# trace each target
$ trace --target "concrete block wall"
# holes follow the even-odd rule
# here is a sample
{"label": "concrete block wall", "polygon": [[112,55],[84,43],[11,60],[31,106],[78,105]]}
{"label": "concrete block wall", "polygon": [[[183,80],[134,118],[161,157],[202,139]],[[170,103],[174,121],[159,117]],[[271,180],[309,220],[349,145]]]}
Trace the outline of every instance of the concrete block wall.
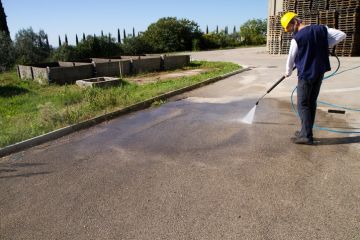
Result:
{"label": "concrete block wall", "polygon": [[134,74],[146,72],[150,72],[159,71],[161,70],[161,60],[160,56],[158,57],[152,57],[137,59],[132,59],[132,64],[131,73]]}
{"label": "concrete block wall", "polygon": [[33,75],[33,80],[41,84],[48,84],[49,82],[49,78],[48,74],[49,68],[46,68],[32,67]]}
{"label": "concrete block wall", "polygon": [[131,60],[122,60],[118,62],[120,63],[119,64],[120,76],[121,78],[127,75],[131,74],[131,70],[132,66]]}
{"label": "concrete block wall", "polygon": [[174,55],[172,56],[163,56],[163,62],[164,60],[163,67],[164,65],[164,70],[170,70],[184,67],[190,63],[190,55]]}
{"label": "concrete block wall", "polygon": [[47,83],[69,84],[73,83],[77,80],[85,79],[95,77],[118,76],[123,77],[128,75],[146,72],[150,72],[175,69],[184,67],[190,63],[190,55],[182,55],[162,56],[159,55],[155,56],[133,56],[129,59],[108,59],[94,58],[90,64],[89,61],[79,62],[67,62],[45,63],[40,65],[28,66],[18,65],[18,73],[20,78],[34,80],[40,83],[46,84]]}
{"label": "concrete block wall", "polygon": [[33,78],[32,71],[32,67],[30,66],[18,65],[18,72],[20,79],[27,80],[32,80]]}
{"label": "concrete block wall", "polygon": [[86,65],[71,67],[60,67],[50,68],[49,71],[49,82],[54,82],[60,84],[70,84],[75,83],[76,80],[91,78],[94,76],[94,67],[91,63]]}
{"label": "concrete block wall", "polygon": [[66,62],[60,61],[58,62],[60,67],[73,67],[74,66],[74,62]]}
{"label": "concrete block wall", "polygon": [[95,63],[96,76],[99,77],[103,77],[107,76],[108,77],[119,76],[120,74],[120,69],[119,62],[104,62],[102,63]]}

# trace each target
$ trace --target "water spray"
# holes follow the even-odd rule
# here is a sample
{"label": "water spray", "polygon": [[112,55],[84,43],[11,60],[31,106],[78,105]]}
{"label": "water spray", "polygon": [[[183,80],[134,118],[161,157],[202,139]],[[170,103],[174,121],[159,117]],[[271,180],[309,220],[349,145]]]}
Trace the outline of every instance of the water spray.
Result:
{"label": "water spray", "polygon": [[286,78],[286,76],[282,76],[274,85],[269,88],[265,94],[257,101],[255,105],[242,120],[242,122],[248,124],[252,124],[255,114],[256,108],[260,101],[268,94],[278,85]]}

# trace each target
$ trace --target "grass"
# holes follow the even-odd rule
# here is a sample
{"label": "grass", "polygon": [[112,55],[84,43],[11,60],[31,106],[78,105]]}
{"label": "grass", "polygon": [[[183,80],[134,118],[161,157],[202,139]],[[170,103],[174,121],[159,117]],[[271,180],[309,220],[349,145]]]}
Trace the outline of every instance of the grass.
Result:
{"label": "grass", "polygon": [[[17,76],[16,72],[7,72],[0,74],[0,147],[2,147],[49,132],[50,131],[86,120],[130,105],[158,95],[203,81],[209,78],[221,75],[235,70],[241,67],[233,63],[215,62],[206,62],[198,61],[193,63],[186,69],[204,68],[209,69],[209,71],[198,75],[164,80],[153,83],[138,85],[124,79],[122,86],[103,89],[97,88],[82,89],[75,85],[69,85],[61,86],[53,84],[51,85],[40,85],[34,82],[28,81],[21,81]],[[154,102],[153,106],[161,105],[164,101]]]}

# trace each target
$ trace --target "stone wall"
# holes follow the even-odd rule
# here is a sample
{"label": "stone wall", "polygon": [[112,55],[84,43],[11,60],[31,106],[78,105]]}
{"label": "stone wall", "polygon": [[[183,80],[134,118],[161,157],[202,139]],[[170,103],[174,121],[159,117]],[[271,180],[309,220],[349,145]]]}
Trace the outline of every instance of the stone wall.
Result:
{"label": "stone wall", "polygon": [[70,84],[75,83],[76,80],[91,78],[94,76],[94,68],[92,64],[88,64],[86,65],[71,67],[60,67],[50,68],[49,71],[49,82],[52,82],[60,84]]}
{"label": "stone wall", "polygon": [[19,65],[17,66],[18,70],[18,73],[20,77],[20,79],[27,80],[32,80],[33,78],[32,71],[32,67],[30,66]]}
{"label": "stone wall", "polygon": [[74,83],[77,80],[86,79],[94,77],[107,77],[118,76],[123,77],[132,74],[151,72],[181,68],[189,64],[190,62],[190,55],[181,55],[163,56],[158,55],[154,56],[126,56],[122,59],[111,59],[95,58],[77,62],[65,62],[45,63],[32,66],[17,65],[18,74],[21,79],[28,79],[36,81],[43,84],[49,83],[68,84]]}
{"label": "stone wall", "polygon": [[161,69],[161,60],[160,56],[158,57],[152,57],[137,59],[132,59],[132,62],[131,73],[134,74],[146,72],[151,72],[160,71]]}
{"label": "stone wall", "polygon": [[48,69],[50,68],[46,68],[32,67],[33,75],[33,80],[41,84],[48,84],[49,82]]}
{"label": "stone wall", "polygon": [[171,56],[165,56],[163,57],[164,61],[164,70],[171,70],[180,68],[184,67],[190,63],[190,55],[175,55]]}

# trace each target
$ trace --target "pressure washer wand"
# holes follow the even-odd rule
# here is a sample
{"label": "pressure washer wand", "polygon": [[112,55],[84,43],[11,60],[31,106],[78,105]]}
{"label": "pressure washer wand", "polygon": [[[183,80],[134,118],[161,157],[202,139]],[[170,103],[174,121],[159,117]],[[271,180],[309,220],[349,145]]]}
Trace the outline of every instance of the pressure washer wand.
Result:
{"label": "pressure washer wand", "polygon": [[257,104],[269,93],[278,85],[286,78],[286,76],[282,76],[272,87],[268,90],[267,91],[256,103],[255,105],[259,105]]}

